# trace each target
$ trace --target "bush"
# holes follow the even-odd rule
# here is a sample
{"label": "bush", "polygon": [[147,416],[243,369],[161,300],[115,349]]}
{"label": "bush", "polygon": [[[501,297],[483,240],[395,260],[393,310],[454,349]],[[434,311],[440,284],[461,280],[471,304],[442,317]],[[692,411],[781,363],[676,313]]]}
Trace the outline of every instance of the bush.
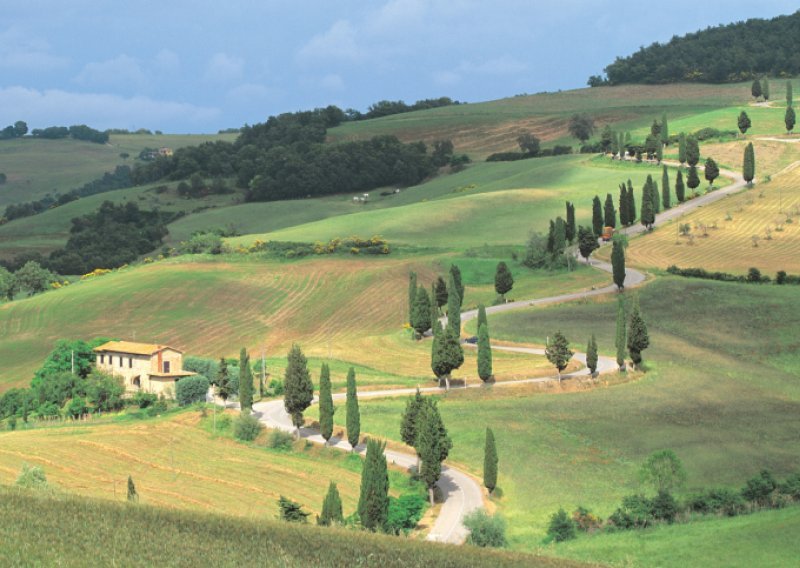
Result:
{"label": "bush", "polygon": [[204,376],[198,375],[181,378],[176,384],[176,400],[180,406],[185,406],[197,402],[202,402],[206,400],[206,396],[209,389],[209,380]]}
{"label": "bush", "polygon": [[414,529],[421,518],[426,505],[426,500],[423,495],[415,494],[402,495],[398,498],[390,497],[388,517],[386,528],[387,532],[397,535],[402,533],[406,534],[413,529]]}
{"label": "bush", "polygon": [[592,532],[600,528],[602,521],[600,518],[591,513],[589,509],[579,506],[572,514],[572,518],[577,528],[586,532]]}
{"label": "bush", "polygon": [[289,522],[306,523],[310,513],[302,510],[302,505],[296,502],[290,500],[281,495],[279,501],[280,519]]}
{"label": "bush", "polygon": [[265,427],[254,415],[242,414],[235,422],[234,434],[235,438],[241,441],[254,441]]}
{"label": "bush", "polygon": [[744,501],[740,493],[729,489],[721,488],[714,488],[690,498],[687,504],[688,508],[692,511],[704,514],[723,514],[727,516],[736,516],[741,512],[744,506]]}
{"label": "bush", "polygon": [[746,486],[742,490],[742,495],[746,500],[761,506],[769,505],[773,493],[777,487],[777,483],[769,471],[763,469],[760,474],[750,479],[746,482]]}
{"label": "bush", "polygon": [[284,381],[280,379],[275,379],[271,379],[267,389],[268,393],[273,396],[281,396],[284,392]]}
{"label": "bush", "polygon": [[650,503],[650,513],[654,519],[666,521],[670,524],[673,523],[678,512],[678,506],[677,502],[672,495],[667,491],[663,490],[658,492],[658,494]]}
{"label": "bush", "polygon": [[800,473],[796,473],[791,475],[780,485],[779,489],[782,494],[787,496],[794,500],[800,500]]}
{"label": "bush", "polygon": [[498,515],[490,516],[482,509],[476,509],[464,517],[463,525],[471,532],[467,538],[468,543],[476,546],[483,547],[501,548],[507,546],[507,542],[505,534],[506,528],[506,524],[503,518]]}
{"label": "bush", "polygon": [[567,514],[565,510],[562,507],[558,512],[552,515],[547,533],[555,542],[561,542],[576,538],[576,529],[575,522]]}
{"label": "bush", "polygon": [[157,395],[153,393],[149,393],[142,391],[137,391],[133,397],[133,402],[141,409],[145,409],[152,406],[156,403],[158,399]]}
{"label": "bush", "polygon": [[281,450],[292,450],[294,440],[292,434],[277,429],[270,432],[267,442],[269,448]]}
{"label": "bush", "polygon": [[622,506],[615,511],[608,519],[609,523],[615,528],[624,529],[641,528],[646,527],[651,518],[652,504],[647,498],[641,495],[634,495],[623,498]]}
{"label": "bush", "polygon": [[23,464],[22,469],[15,483],[17,486],[29,489],[34,489],[39,490],[48,488],[47,480],[44,472],[42,468],[38,466],[30,466],[26,464]]}

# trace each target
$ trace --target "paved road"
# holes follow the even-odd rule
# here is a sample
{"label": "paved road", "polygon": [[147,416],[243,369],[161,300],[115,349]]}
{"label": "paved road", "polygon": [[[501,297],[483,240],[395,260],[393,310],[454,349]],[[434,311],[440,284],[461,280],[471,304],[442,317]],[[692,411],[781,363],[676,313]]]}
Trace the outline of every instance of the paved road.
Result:
{"label": "paved road", "polygon": [[[482,489],[478,481],[460,470],[444,465],[438,486],[444,498],[441,509],[428,536],[428,540],[459,544],[464,542],[468,532],[463,525],[463,519],[466,514],[484,506]],[[720,174],[733,180],[732,184],[722,189],[705,194],[658,214],[655,223],[660,224],[736,192],[746,186],[741,174],[721,169]],[[611,285],[581,292],[563,294],[545,298],[518,301],[486,308],[487,314],[498,313],[528,307],[563,302],[616,292],[616,285]],[[294,433],[294,428],[281,400],[272,400],[254,404],[254,414],[268,427]],[[416,465],[417,459],[413,453],[388,450],[384,453],[388,461],[401,467],[409,469]],[[370,398],[414,395],[415,388],[359,392],[359,399]],[[526,379],[495,383],[494,388],[527,383],[542,383],[557,380],[556,377],[533,377]],[[627,267],[625,283],[626,288],[638,286],[645,281],[645,274]],[[543,355],[545,349],[507,346],[492,346],[493,350]],[[598,362],[598,374],[613,372],[617,369],[615,358],[600,356]],[[583,366],[579,371],[561,376],[565,379],[589,374],[585,364],[585,353],[576,353],[573,358]],[[301,437],[319,444],[326,443],[318,431],[308,428],[301,428]],[[352,451],[351,445],[347,441],[333,437],[328,445],[344,451]],[[593,258],[589,263],[594,268],[611,273],[611,264]],[[645,227],[637,225],[620,230],[625,234],[634,235],[644,232]],[[477,309],[462,313],[462,324],[477,317]],[[443,391],[438,387],[426,387],[419,390],[424,393],[438,393]],[[333,394],[334,400],[345,400],[345,393]],[[463,388],[484,388],[478,381]],[[362,443],[355,449],[362,453],[366,450]]]}

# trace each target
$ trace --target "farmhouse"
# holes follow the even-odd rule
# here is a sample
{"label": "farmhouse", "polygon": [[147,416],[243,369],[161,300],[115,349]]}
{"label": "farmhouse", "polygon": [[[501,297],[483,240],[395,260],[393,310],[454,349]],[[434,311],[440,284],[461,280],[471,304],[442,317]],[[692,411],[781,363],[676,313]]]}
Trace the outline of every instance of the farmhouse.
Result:
{"label": "farmhouse", "polygon": [[98,369],[122,378],[127,392],[133,393],[141,390],[147,392],[173,397],[177,381],[184,377],[196,374],[182,370],[182,352],[169,346],[121,341],[110,341],[94,349],[96,356],[96,365]]}

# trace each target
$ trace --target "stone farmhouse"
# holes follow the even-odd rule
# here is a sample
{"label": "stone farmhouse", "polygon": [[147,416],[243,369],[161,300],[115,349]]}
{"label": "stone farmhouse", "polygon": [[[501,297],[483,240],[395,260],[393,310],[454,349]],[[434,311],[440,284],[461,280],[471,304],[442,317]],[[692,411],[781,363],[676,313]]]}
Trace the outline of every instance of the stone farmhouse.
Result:
{"label": "stone farmhouse", "polygon": [[127,393],[142,391],[166,396],[170,398],[174,397],[176,383],[182,378],[196,374],[182,369],[183,352],[168,346],[124,341],[111,341],[95,348],[97,369],[122,378]]}

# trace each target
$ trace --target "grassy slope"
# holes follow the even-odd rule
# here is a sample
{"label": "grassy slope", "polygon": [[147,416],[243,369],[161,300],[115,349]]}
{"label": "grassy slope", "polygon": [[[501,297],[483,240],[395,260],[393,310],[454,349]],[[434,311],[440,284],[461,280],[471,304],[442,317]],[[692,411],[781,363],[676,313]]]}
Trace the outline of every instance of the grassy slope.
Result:
{"label": "grassy slope", "polygon": [[474,567],[491,565],[498,568],[524,566],[584,566],[580,562],[466,547],[462,548],[340,529],[293,525],[270,520],[252,521],[199,513],[173,512],[146,506],[128,506],[91,500],[40,496],[5,489],[0,492],[0,512],[6,521],[0,527],[0,562],[7,566],[34,565],[84,566],[88,564],[122,566],[239,566],[248,565],[289,567],[362,565],[394,567]]}
{"label": "grassy slope", "polygon": [[[737,487],[764,466],[782,474],[797,468],[800,432],[796,418],[800,405],[797,329],[800,324],[799,289],[760,288],[663,278],[641,290],[641,303],[653,346],[645,354],[650,370],[640,381],[625,385],[569,393],[524,391],[504,395],[503,391],[452,393],[439,404],[454,442],[451,458],[481,475],[484,427],[493,427],[499,448],[502,497],[497,504],[508,519],[512,545],[524,549],[534,549],[543,537],[548,517],[561,506],[571,510],[581,504],[607,517],[622,496],[637,490],[636,470],[647,455],[661,448],[673,448],[688,466],[690,488],[719,484]],[[615,301],[609,299],[489,316],[493,338],[542,342],[559,327],[580,350],[590,333],[596,333],[601,351],[613,355]],[[397,439],[403,400],[365,401],[361,406],[363,430]],[[779,321],[770,315],[781,311]]]}

